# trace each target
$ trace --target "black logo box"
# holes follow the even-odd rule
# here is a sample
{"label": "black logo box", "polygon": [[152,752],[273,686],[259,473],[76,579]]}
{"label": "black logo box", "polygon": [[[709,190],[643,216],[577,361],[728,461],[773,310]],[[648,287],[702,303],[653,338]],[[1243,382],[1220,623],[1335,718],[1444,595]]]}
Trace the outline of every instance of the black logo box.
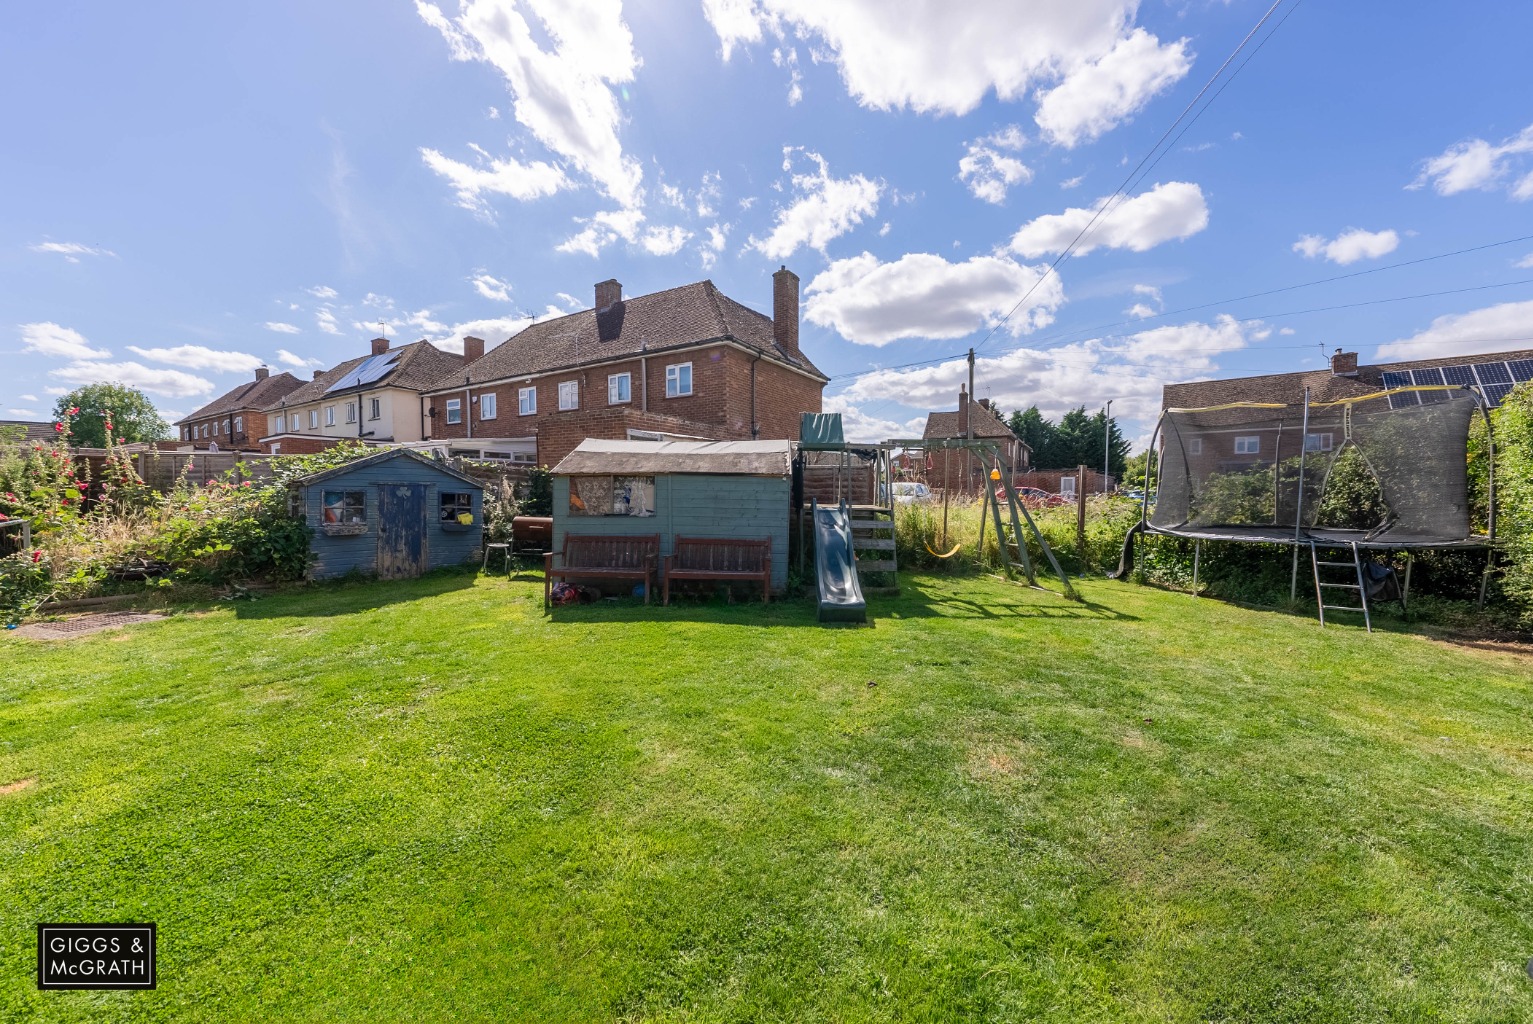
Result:
{"label": "black logo box", "polygon": [[156,924],[68,923],[39,923],[38,928],[38,988],[45,990],[78,989],[113,990],[155,989],[157,983]]}

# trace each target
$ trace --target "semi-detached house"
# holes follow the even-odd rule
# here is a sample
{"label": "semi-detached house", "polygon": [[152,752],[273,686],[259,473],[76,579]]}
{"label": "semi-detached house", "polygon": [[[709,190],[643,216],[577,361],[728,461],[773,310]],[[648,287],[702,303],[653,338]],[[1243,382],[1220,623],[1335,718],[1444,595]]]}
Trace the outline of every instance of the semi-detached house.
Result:
{"label": "semi-detached house", "polygon": [[[594,308],[534,324],[487,353],[446,374],[427,390],[428,437],[469,446],[477,438],[535,438],[537,462],[553,466],[585,438],[797,439],[800,414],[820,411],[822,390],[828,379],[799,349],[799,279],[785,267],[774,274],[773,314],[770,318],[722,294],[710,279],[628,299],[615,279],[596,284]],[[470,337],[465,348],[478,352],[484,343]]]}

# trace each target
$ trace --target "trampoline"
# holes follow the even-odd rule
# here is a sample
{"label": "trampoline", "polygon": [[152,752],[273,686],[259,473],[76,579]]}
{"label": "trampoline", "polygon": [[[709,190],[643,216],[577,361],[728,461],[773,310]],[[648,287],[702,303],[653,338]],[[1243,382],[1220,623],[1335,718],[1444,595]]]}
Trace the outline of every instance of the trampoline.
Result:
{"label": "trampoline", "polygon": [[[1161,452],[1155,489],[1146,488],[1139,522],[1126,540],[1118,575],[1125,573],[1135,533],[1175,537],[1195,541],[1195,573],[1202,542],[1274,544],[1294,547],[1293,596],[1297,595],[1299,548],[1310,548],[1322,625],[1326,609],[1361,611],[1370,627],[1363,551],[1490,548],[1494,543],[1495,504],[1494,453],[1487,402],[1477,390],[1463,386],[1414,386],[1322,403],[1311,402],[1307,388],[1302,404],[1240,402],[1197,409],[1167,408],[1158,422],[1149,448]],[[1339,527],[1319,520],[1333,472],[1350,451],[1372,478],[1385,513],[1372,525]],[[1487,533],[1477,534],[1471,522],[1467,455],[1470,426],[1477,416],[1486,424],[1490,456],[1486,479]],[[1327,604],[1327,588],[1358,591],[1360,606]],[[1322,568],[1355,568],[1356,582],[1324,582]],[[1343,548],[1351,553],[1351,562],[1325,561],[1319,551]]]}

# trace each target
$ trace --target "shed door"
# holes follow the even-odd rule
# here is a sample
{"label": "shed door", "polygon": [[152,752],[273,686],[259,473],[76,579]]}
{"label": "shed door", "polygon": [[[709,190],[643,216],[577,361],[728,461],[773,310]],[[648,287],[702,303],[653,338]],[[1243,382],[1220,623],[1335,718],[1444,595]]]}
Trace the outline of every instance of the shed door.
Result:
{"label": "shed door", "polygon": [[377,572],[384,579],[420,576],[425,569],[427,557],[427,531],[426,484],[379,484],[379,520]]}

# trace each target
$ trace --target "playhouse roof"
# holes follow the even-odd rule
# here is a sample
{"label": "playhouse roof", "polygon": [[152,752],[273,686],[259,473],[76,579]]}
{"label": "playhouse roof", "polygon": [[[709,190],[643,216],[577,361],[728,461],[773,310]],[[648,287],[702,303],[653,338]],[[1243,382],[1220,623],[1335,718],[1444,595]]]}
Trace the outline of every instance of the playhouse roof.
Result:
{"label": "playhouse roof", "polygon": [[790,472],[792,441],[782,440],[730,441],[665,441],[611,440],[586,438],[552,470],[557,475],[609,475],[719,474],[787,477]]}

